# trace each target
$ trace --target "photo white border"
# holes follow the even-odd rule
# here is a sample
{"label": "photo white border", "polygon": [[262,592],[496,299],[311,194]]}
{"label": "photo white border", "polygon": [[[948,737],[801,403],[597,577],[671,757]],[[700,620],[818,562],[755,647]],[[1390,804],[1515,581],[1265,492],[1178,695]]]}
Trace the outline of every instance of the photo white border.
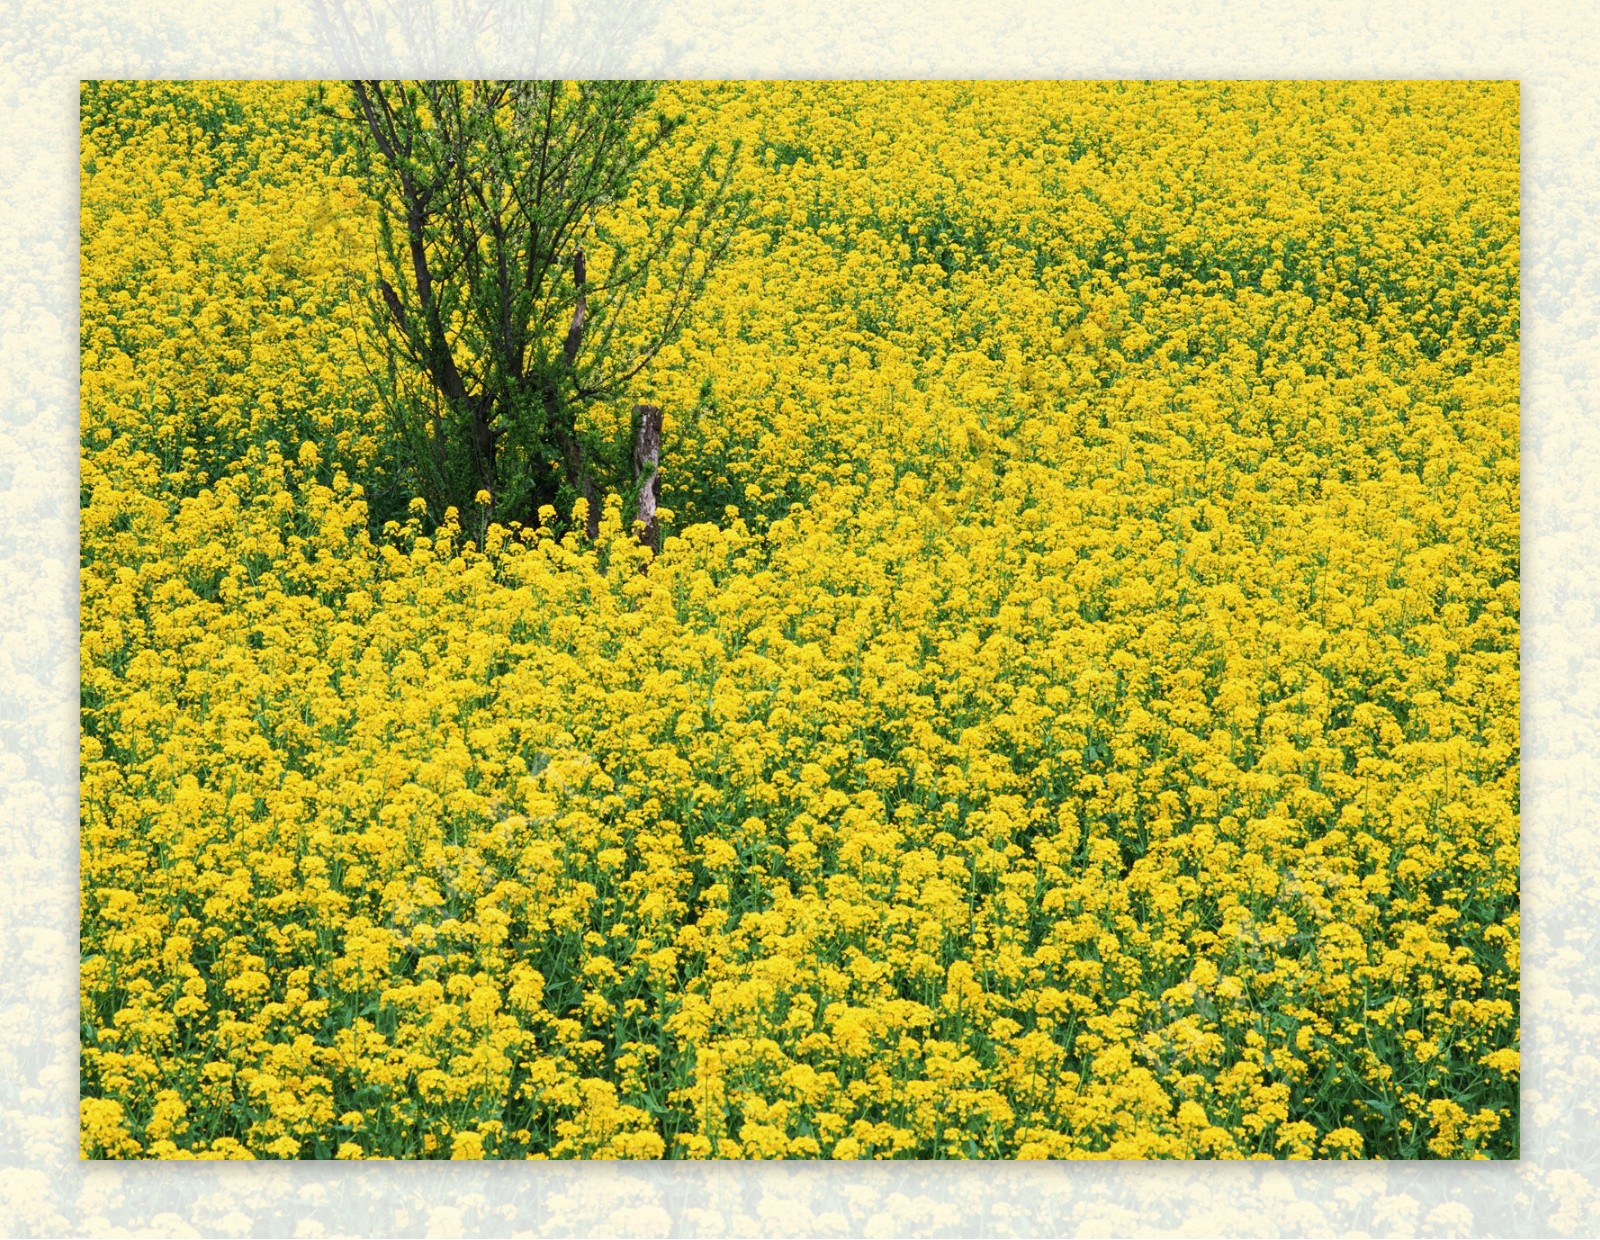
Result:
{"label": "photo white border", "polygon": [[[381,22],[339,32],[318,0],[278,4],[137,0],[64,6],[56,0],[18,0],[1,62],[0,405],[0,808],[0,1234],[303,1235],[1590,1235],[1600,1233],[1600,846],[1595,826],[1600,797],[1600,587],[1600,264],[1595,217],[1600,206],[1600,26],[1585,2],[1292,3],[1287,0],[1089,3],[1079,0],[889,3],[879,0],[372,0]],[[1523,166],[1523,687],[1524,1096],[1522,1162],[1491,1164],[513,1164],[112,1164],[79,1162],[77,1143],[77,288],[78,80],[109,77],[340,77],[375,76],[929,77],[1086,78],[1497,78],[1522,82]]]}

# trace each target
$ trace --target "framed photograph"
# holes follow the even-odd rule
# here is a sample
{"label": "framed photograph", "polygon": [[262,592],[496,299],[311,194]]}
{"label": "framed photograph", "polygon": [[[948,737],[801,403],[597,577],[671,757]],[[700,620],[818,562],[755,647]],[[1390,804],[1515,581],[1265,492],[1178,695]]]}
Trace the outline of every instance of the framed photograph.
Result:
{"label": "framed photograph", "polygon": [[1521,1150],[1521,105],[1516,81],[683,81],[414,78],[313,81],[84,80],[80,96],[81,1153],[86,1159],[1517,1160]]}

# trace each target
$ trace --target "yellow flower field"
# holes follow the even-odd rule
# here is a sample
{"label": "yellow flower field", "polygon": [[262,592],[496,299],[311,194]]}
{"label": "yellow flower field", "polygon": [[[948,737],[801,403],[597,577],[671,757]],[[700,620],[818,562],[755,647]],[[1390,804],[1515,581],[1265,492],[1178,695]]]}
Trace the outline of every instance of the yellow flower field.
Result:
{"label": "yellow flower field", "polygon": [[376,226],[327,103],[339,84],[85,83],[81,191],[82,1154],[92,1158],[1516,1158],[1519,1128],[1519,121],[1515,83],[696,83],[668,88],[690,144],[737,142],[754,211],[683,338],[661,355],[640,393],[664,408],[664,547],[652,560],[608,502],[598,544],[544,527],[509,529],[386,496],[395,520],[372,519],[389,463],[361,336]]}

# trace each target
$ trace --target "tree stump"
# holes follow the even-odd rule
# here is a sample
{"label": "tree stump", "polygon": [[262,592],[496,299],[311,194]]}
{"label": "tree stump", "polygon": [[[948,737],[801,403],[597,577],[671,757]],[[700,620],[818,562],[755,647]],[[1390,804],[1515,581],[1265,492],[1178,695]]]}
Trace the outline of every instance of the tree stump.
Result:
{"label": "tree stump", "polygon": [[639,532],[640,542],[654,550],[658,550],[659,526],[657,515],[659,492],[659,464],[662,428],[662,413],[659,407],[649,404],[637,404],[634,408],[635,416],[633,462],[638,499],[637,521],[642,527]]}

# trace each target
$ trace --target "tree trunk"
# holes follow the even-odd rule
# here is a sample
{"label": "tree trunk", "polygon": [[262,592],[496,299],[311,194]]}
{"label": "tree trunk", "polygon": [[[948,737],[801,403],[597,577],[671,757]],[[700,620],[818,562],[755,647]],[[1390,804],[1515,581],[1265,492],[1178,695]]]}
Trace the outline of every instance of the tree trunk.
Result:
{"label": "tree trunk", "polygon": [[[595,483],[576,428],[576,412],[561,402],[560,393],[554,385],[547,384],[544,393],[547,415],[558,436],[569,482],[587,501],[586,533],[591,543],[598,538],[600,515]],[[575,307],[563,349],[563,356],[566,372],[570,375],[576,364],[587,323],[586,264],[584,250],[578,246],[573,256],[573,276],[577,294]]]}
{"label": "tree trunk", "polygon": [[600,515],[595,485],[585,452],[577,433],[575,412],[570,403],[562,401],[558,377],[547,374],[539,386],[540,398],[544,406],[548,431],[559,448],[563,472],[568,485],[587,501],[586,534],[592,542],[598,537]]}

